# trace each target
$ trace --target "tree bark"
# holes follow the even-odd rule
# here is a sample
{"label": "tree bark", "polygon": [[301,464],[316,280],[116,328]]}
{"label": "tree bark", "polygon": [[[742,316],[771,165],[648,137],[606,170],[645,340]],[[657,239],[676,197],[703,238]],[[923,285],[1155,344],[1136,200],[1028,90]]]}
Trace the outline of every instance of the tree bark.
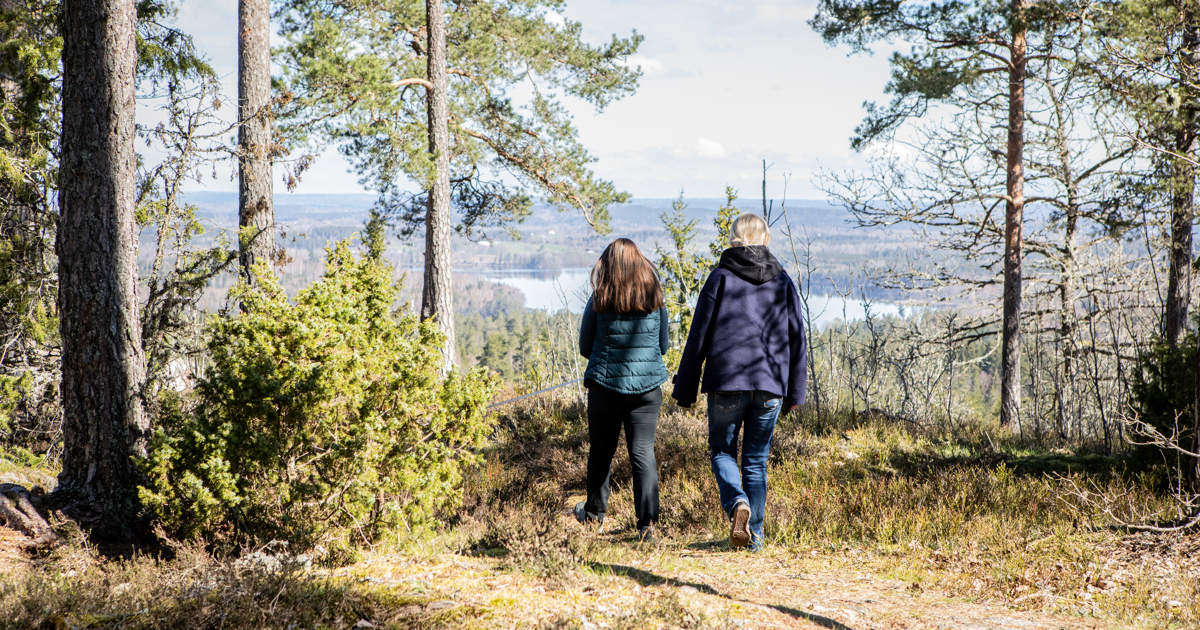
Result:
{"label": "tree bark", "polygon": [[[1058,287],[1060,302],[1060,318],[1059,341],[1062,351],[1062,368],[1056,386],[1056,421],[1061,435],[1066,435],[1075,401],[1075,352],[1076,315],[1075,302],[1077,263],[1075,238],[1077,234],[1080,216],[1079,185],[1071,162],[1070,133],[1066,103],[1055,88],[1050,74],[1052,68],[1047,64],[1045,85],[1054,107],[1054,141],[1059,162],[1058,178],[1065,189],[1067,197],[1064,215],[1063,240],[1059,250],[1061,267]],[[1035,432],[1040,434],[1040,423],[1035,419]],[[1109,445],[1107,427],[1105,426],[1106,449]]]}
{"label": "tree bark", "polygon": [[1173,150],[1176,156],[1171,158],[1171,226],[1168,283],[1163,326],[1164,340],[1174,348],[1186,333],[1191,284],[1192,225],[1194,214],[1195,169],[1193,163],[1197,134],[1197,113],[1191,88],[1197,78],[1193,65],[1200,50],[1200,27],[1192,10],[1185,6],[1180,17],[1185,27],[1181,55],[1181,91],[1187,94],[1180,108],[1179,126],[1175,134]]}
{"label": "tree bark", "polygon": [[[1192,453],[1200,454],[1200,348],[1198,346],[1196,354],[1196,362],[1195,391],[1193,403],[1193,412]],[[1191,475],[1193,492],[1200,494],[1200,457],[1196,457],[1192,464]]]}
{"label": "tree bark", "polygon": [[429,150],[435,164],[435,175],[429,186],[428,204],[425,224],[426,238],[424,284],[422,298],[422,319],[433,319],[446,338],[442,350],[444,372],[452,369],[455,362],[455,341],[453,315],[452,288],[450,182],[450,139],[448,125],[448,107],[445,21],[442,0],[426,0],[428,41],[427,45],[428,79],[432,86],[427,92]]}
{"label": "tree bark", "polygon": [[63,43],[63,104],[57,249],[59,264],[59,300],[62,353],[63,458],[55,502],[101,540],[134,540],[145,527],[136,490],[143,478],[133,459],[146,456],[148,429],[140,398],[145,369],[137,302],[137,228],[135,220],[135,5],[133,0],[64,0],[62,7]]}
{"label": "tree bark", "polygon": [[[1164,337],[1168,344],[1175,346],[1186,333],[1188,308],[1190,300],[1192,235],[1192,222],[1194,215],[1195,167],[1190,163],[1194,156],[1197,134],[1197,110],[1191,88],[1197,79],[1196,57],[1200,50],[1200,25],[1190,3],[1185,3],[1181,16],[1184,25],[1183,58],[1181,82],[1188,95],[1184,102],[1182,125],[1176,136],[1175,152],[1186,159],[1176,158],[1173,162],[1171,244],[1167,302],[1164,315]],[[1200,453],[1200,349],[1198,347],[1193,405],[1192,453]],[[1200,493],[1200,456],[1192,462],[1191,477],[1193,491]]]}
{"label": "tree bark", "polygon": [[[1191,284],[1192,223],[1194,210],[1194,167],[1182,159],[1172,159],[1173,173],[1170,244],[1168,282],[1164,316],[1164,338],[1168,345],[1175,347],[1186,333]],[[1181,130],[1176,136],[1175,150],[1182,155],[1191,155],[1196,135],[1189,130]]]}
{"label": "tree bark", "polygon": [[271,154],[272,136],[269,29],[270,9],[269,0],[239,0],[238,114],[239,120],[239,225],[241,229],[241,247],[240,264],[243,276],[250,281],[249,270],[255,263],[265,261],[270,267],[275,249],[273,206],[272,158]]}
{"label": "tree bark", "polygon": [[1004,426],[1020,423],[1020,396],[1021,331],[1020,322],[1022,307],[1022,257],[1024,192],[1023,152],[1024,144],[1026,49],[1027,28],[1023,20],[1028,0],[1012,0],[1014,26],[1010,56],[1009,113],[1007,143],[1007,190],[1004,265],[1000,425]]}
{"label": "tree bark", "polygon": [[[1056,387],[1058,394],[1057,416],[1060,432],[1064,432],[1069,423],[1069,419],[1074,403],[1075,363],[1074,336],[1075,332],[1075,269],[1076,265],[1074,236],[1077,228],[1078,210],[1072,191],[1069,198],[1062,253],[1062,273],[1059,284],[1060,302],[1060,323],[1059,338],[1062,350],[1062,368],[1061,381]],[[1106,449],[1108,437],[1106,432]]]}

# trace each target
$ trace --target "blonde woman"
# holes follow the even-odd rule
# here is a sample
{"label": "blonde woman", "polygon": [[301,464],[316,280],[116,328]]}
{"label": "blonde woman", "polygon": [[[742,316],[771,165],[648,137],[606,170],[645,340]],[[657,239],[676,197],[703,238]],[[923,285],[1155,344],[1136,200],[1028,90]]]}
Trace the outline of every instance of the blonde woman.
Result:
{"label": "blonde woman", "polygon": [[592,271],[593,293],[585,307],[580,332],[580,353],[589,360],[584,379],[588,394],[587,408],[589,441],[587,472],[587,500],[576,505],[575,516],[581,522],[602,522],[607,510],[611,464],[623,428],[633,472],[633,490],[639,539],[653,541],[653,526],[658,520],[660,510],[658,478],[654,448],[657,423],[662,401],[661,385],[668,379],[668,373],[661,356],[668,350],[668,317],[658,276],[650,262],[630,239],[618,238],[605,249]]}
{"label": "blonde woman", "polygon": [[[754,550],[761,548],[766,496],[766,466],[775,425],[779,415],[804,402],[806,382],[806,341],[800,299],[794,282],[768,249],[770,238],[769,227],[760,215],[744,214],[736,218],[731,230],[730,247],[723,252],[718,267],[710,274],[698,300],[672,395],[685,408],[696,402],[698,385],[708,396],[709,439],[711,462],[723,507],[731,522],[730,543],[733,548],[751,545]],[[739,432],[742,444],[740,471],[738,463]]]}

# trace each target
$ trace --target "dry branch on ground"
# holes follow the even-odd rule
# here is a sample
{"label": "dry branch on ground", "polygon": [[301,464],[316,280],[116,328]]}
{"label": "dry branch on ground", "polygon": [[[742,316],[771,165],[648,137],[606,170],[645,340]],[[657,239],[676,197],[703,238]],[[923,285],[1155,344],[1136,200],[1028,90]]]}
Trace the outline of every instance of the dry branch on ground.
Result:
{"label": "dry branch on ground", "polygon": [[35,502],[40,503],[40,498],[32,495],[26,488],[17,484],[5,483],[0,485],[0,519],[3,519],[3,524],[25,535],[31,540],[24,544],[30,548],[46,548],[58,543],[58,537],[49,524],[36,507]]}

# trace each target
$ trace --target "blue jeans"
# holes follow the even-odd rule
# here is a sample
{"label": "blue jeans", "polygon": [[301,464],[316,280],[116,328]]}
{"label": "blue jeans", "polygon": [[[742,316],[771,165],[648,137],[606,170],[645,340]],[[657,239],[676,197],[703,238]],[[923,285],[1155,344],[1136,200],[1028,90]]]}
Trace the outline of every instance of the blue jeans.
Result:
{"label": "blue jeans", "polygon": [[[749,523],[752,549],[761,548],[766,495],[766,470],[772,436],[782,405],[782,398],[768,392],[756,391],[716,392],[708,395],[709,442],[712,467],[718,486],[722,508],[730,515],[738,502],[746,502],[752,511]],[[739,431],[742,435],[741,470],[737,464]]]}

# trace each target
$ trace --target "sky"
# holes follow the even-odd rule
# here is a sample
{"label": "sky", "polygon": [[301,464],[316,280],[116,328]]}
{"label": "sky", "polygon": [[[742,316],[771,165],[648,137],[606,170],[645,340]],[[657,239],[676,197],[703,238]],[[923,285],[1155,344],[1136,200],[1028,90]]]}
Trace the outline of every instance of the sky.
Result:
{"label": "sky", "polygon": [[[815,3],[777,0],[568,0],[565,17],[582,23],[585,40],[598,43],[636,31],[646,37],[633,61],[644,71],[638,91],[598,113],[583,101],[567,100],[584,145],[596,156],[595,173],[638,198],[669,198],[683,190],[687,198],[722,198],[727,183],[740,190],[743,199],[761,197],[762,159],[773,165],[768,172],[768,197],[783,198],[783,174],[791,174],[788,199],[824,198],[813,180],[818,169],[843,170],[863,165],[863,158],[849,149],[849,137],[863,115],[862,102],[887,100],[882,91],[889,74],[886,54],[848,56],[846,47],[829,48],[806,23],[815,12]],[[211,60],[231,98],[236,90],[236,56],[237,0],[181,0],[178,26],[190,33]],[[366,193],[344,160],[330,148],[304,178],[296,193]],[[226,173],[193,186],[194,190],[236,191],[236,182]]]}

